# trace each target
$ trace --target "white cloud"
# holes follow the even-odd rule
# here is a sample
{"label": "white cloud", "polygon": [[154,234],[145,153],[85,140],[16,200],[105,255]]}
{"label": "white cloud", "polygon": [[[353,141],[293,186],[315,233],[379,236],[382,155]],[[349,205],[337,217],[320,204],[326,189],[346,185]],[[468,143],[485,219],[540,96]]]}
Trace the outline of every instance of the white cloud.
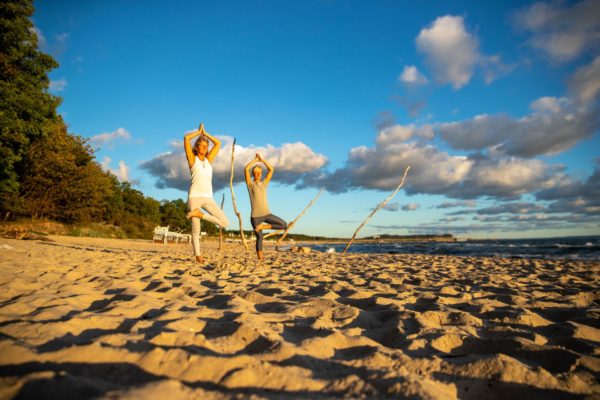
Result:
{"label": "white cloud", "polygon": [[101,164],[102,169],[107,170],[111,169],[110,168],[110,164],[112,161],[112,159],[110,157],[106,156],[104,156],[102,161]]}
{"label": "white cloud", "polygon": [[584,36],[580,33],[574,32],[564,32],[566,33],[552,34],[534,37],[531,41],[533,47],[544,50],[553,58],[558,61],[568,61],[576,57],[583,49],[585,42]]}
{"label": "white cloud", "polygon": [[531,157],[543,154],[554,155],[570,148],[580,141],[591,137],[600,126],[600,115],[593,109],[576,105],[566,98],[543,97],[531,103],[532,113],[521,118],[515,119],[506,115],[480,115],[468,120],[438,124],[436,128],[442,138],[454,148],[464,150],[481,150],[489,147],[493,151],[521,157]]}
{"label": "white cloud", "polygon": [[418,50],[425,54],[427,64],[432,71],[437,81],[443,84],[450,83],[457,89],[467,84],[472,76],[475,66],[479,59],[478,44],[477,38],[466,30],[462,17],[446,15],[438,18],[428,27],[421,30],[416,40]]}
{"label": "white cloud", "polygon": [[[450,233],[455,234],[463,234],[486,231],[486,233],[505,230],[508,231],[504,225],[498,224],[488,224],[454,225],[448,226],[446,221],[441,221],[429,224],[409,225],[399,225],[395,224],[383,225],[371,225],[372,227],[382,231],[397,230],[406,230],[408,234],[446,234]],[[510,230],[514,231],[514,227]]]}
{"label": "white cloud", "polygon": [[575,180],[569,177],[564,177],[551,187],[536,193],[536,199],[543,200],[552,201],[548,208],[548,211],[557,213],[566,212],[576,214],[600,215],[600,159],[597,159],[594,171],[586,180]]}
{"label": "white cloud", "polygon": [[[320,154],[316,153],[305,144],[301,142],[286,143],[277,148],[271,145],[263,146],[242,146],[236,143],[234,174],[236,183],[244,180],[243,168],[258,152],[273,165],[275,171],[273,180],[281,183],[290,184],[296,183],[304,174],[312,172],[324,166],[327,162],[327,158]],[[142,163],[141,168],[146,170],[157,179],[156,187],[163,188],[169,187],[187,191],[190,184],[190,173],[183,149],[183,143],[179,141],[171,141],[171,151],[160,154],[149,160]],[[222,143],[222,147],[219,154],[213,164],[213,185],[216,190],[228,186],[231,166],[230,161],[231,147],[233,143],[233,138],[226,136],[218,136]]]}
{"label": "white cloud", "polygon": [[508,74],[514,70],[515,65],[507,65],[502,62],[499,55],[487,56],[480,55],[479,62],[483,70],[485,83],[489,85],[494,81],[500,77]]}
{"label": "white cloud", "polygon": [[44,51],[47,49],[47,41],[43,33],[38,27],[34,26],[30,30],[33,31],[37,37],[38,44],[38,48]]}
{"label": "white cloud", "polygon": [[120,160],[118,164],[118,170],[116,174],[115,174],[119,180],[124,181],[129,181],[129,168],[123,160]]}
{"label": "white cloud", "polygon": [[89,139],[94,147],[100,147],[105,145],[110,148],[118,141],[126,141],[131,139],[131,135],[129,131],[122,127],[112,132],[106,132],[98,134],[93,136]]}
{"label": "white cloud", "polygon": [[54,42],[52,47],[50,51],[55,56],[60,56],[66,49],[68,45],[68,40],[70,36],[70,32],[66,32],[64,33],[56,34],[52,35],[54,36]]}
{"label": "white cloud", "polygon": [[[237,144],[235,150],[236,166],[242,169],[254,157],[256,153],[260,153],[262,157],[268,160],[276,170],[279,181],[284,181],[285,177],[288,173],[294,176],[315,170],[325,165],[328,159],[324,156],[316,153],[305,144],[301,142],[295,142],[293,143],[284,143],[279,147],[275,147],[271,145],[263,146],[256,146],[252,145],[247,147]],[[229,178],[230,170],[230,161],[231,147],[233,143],[233,138],[229,137],[221,137],[224,143],[222,150],[222,155],[214,160],[214,168],[219,172],[225,173]],[[293,177],[290,181],[295,181],[297,177]]]}
{"label": "white cloud", "polygon": [[416,203],[410,203],[403,205],[402,208],[403,211],[415,211],[420,208],[420,205]]}
{"label": "white cloud", "polygon": [[322,173],[306,177],[303,184],[307,186],[324,186],[333,192],[343,192],[354,189],[363,188],[368,189],[387,190],[395,188],[399,183],[405,168],[410,165],[411,169],[407,179],[407,191],[425,193],[445,193],[449,188],[458,183],[468,174],[473,162],[462,156],[452,156],[426,143],[408,142],[399,141],[395,143],[390,142],[384,145],[377,144],[371,148],[362,146],[351,149],[344,167],[337,170],[332,173]]}
{"label": "white cloud", "polygon": [[415,66],[405,66],[399,78],[400,81],[406,84],[413,85],[421,85],[427,83],[428,79],[422,74],[418,70]]}
{"label": "white cloud", "polygon": [[476,211],[477,214],[482,215],[512,214],[529,214],[537,212],[543,211],[547,208],[544,206],[539,204],[528,202],[507,202],[505,203],[501,203],[493,206],[482,208]]}
{"label": "white cloud", "polygon": [[46,53],[50,53],[54,56],[58,56],[62,54],[65,50],[67,46],[70,35],[68,32],[57,34],[52,35],[52,40],[49,42],[41,30],[36,25],[29,29],[36,34],[37,40],[38,48]]}
{"label": "white cloud", "polygon": [[54,36],[57,42],[61,43],[65,43],[68,39],[70,37],[70,33],[62,33],[60,34],[55,34]]}
{"label": "white cloud", "polygon": [[388,203],[384,206],[383,207],[384,210],[391,211],[397,211],[399,208],[400,207],[399,202],[390,202],[392,203]]}
{"label": "white cloud", "polygon": [[[465,25],[463,17],[447,15],[439,17],[427,27],[421,30],[416,39],[417,49],[425,55],[425,63],[438,84],[452,84],[455,90],[467,85],[477,69],[481,70],[485,83],[490,84],[500,77],[508,74],[514,70],[515,65],[508,65],[503,63],[499,54],[489,55],[482,54],[479,49],[479,41],[476,35],[468,31]],[[414,66],[405,66],[400,80],[408,84],[427,83],[426,78],[419,73]]]}
{"label": "white cloud", "polygon": [[67,82],[65,78],[62,78],[58,80],[51,80],[49,85],[49,89],[50,91],[59,92],[64,91],[67,85]]}
{"label": "white cloud", "polygon": [[376,137],[376,143],[381,146],[391,143],[405,141],[417,137],[421,137],[427,139],[432,139],[435,135],[431,125],[417,126],[413,124],[409,125],[395,125],[384,128]]}
{"label": "white cloud", "polygon": [[577,70],[569,80],[568,84],[569,90],[577,101],[578,101],[582,104],[588,104],[596,99],[600,91],[600,56],[597,56],[592,63]]}
{"label": "white cloud", "polygon": [[546,3],[538,2],[525,9],[515,13],[514,18],[517,27],[532,33],[532,37],[528,41],[529,45],[541,51],[556,62],[566,62],[574,59],[587,50],[594,50],[598,48],[600,43],[600,9],[597,0],[586,0],[570,4],[559,2]]}
{"label": "white cloud", "polygon": [[377,129],[378,130],[382,130],[395,124],[395,118],[393,114],[389,111],[385,111],[381,112],[376,116],[374,121],[374,125]]}
{"label": "white cloud", "polygon": [[516,197],[534,191],[551,187],[555,183],[553,170],[546,164],[540,160],[532,159],[526,160],[513,157],[507,158],[478,160],[467,179],[462,182],[462,186],[460,190],[464,190],[463,196],[471,194],[473,198],[478,193],[494,197]]}
{"label": "white cloud", "polygon": [[471,150],[482,149],[497,144],[510,133],[511,127],[514,123],[512,119],[505,115],[492,115],[482,114],[467,120],[438,124],[437,129],[441,137],[450,144],[453,148],[463,150]]}
{"label": "white cloud", "polygon": [[[452,155],[440,150],[425,140],[406,142],[403,137],[396,140],[377,141],[374,147],[359,146],[350,150],[345,166],[330,173],[321,172],[305,177],[301,186],[325,187],[332,192],[343,192],[354,189],[393,190],[399,182],[406,166],[411,166],[405,187],[406,193],[441,194],[452,198],[473,199],[480,197],[501,198],[517,198],[524,194],[552,187],[560,180],[562,167],[554,167],[536,159],[526,159],[510,156],[497,152],[489,154],[475,154],[470,156]],[[466,203],[462,206],[470,206]]]}
{"label": "white cloud", "polygon": [[507,202],[499,202],[493,205],[475,210],[462,210],[445,214],[448,215],[473,214],[472,219],[486,224],[505,223],[508,230],[523,229],[563,228],[567,225],[583,227],[597,227],[600,220],[600,160],[598,160],[594,171],[587,179],[577,180],[560,173],[555,175],[548,189],[541,190],[535,193],[536,202],[511,201]]}
{"label": "white cloud", "polygon": [[427,104],[424,98],[419,94],[414,92],[407,96],[393,96],[393,99],[400,105],[406,109],[408,113],[411,117],[416,118],[418,115]]}
{"label": "white cloud", "polygon": [[112,161],[111,157],[105,156],[101,163],[101,167],[106,171],[111,173],[116,176],[119,181],[124,182],[130,182],[129,173],[130,169],[128,165],[122,159],[118,163],[118,167],[116,170],[111,168],[110,165]]}
{"label": "white cloud", "polygon": [[569,104],[569,100],[566,98],[559,98],[546,96],[537,99],[530,104],[530,108],[535,111],[539,113],[546,113],[544,112],[556,113],[560,112],[563,108]]}
{"label": "white cloud", "polygon": [[495,216],[476,216],[472,219],[478,222],[477,223],[466,225],[447,225],[451,223],[462,219],[461,218],[449,217],[445,217],[433,222],[420,224],[415,226],[407,225],[369,225],[379,230],[407,230],[409,234],[444,233],[463,234],[477,232],[484,232],[488,233],[493,231],[502,232],[528,231],[533,230],[558,231],[564,229],[583,228],[593,229],[597,227],[599,220],[597,216],[581,215],[571,215],[571,216],[559,215],[531,214],[533,215]]}
{"label": "white cloud", "polygon": [[476,207],[476,201],[472,200],[463,200],[465,201],[445,202],[440,204],[435,207],[435,208],[442,209],[460,207],[467,207],[471,208]]}

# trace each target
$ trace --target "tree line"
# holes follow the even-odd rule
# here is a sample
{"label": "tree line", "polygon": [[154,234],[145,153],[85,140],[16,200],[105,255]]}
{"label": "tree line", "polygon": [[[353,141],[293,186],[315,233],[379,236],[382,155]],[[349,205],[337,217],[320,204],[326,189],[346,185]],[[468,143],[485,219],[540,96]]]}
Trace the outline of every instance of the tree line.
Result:
{"label": "tree line", "polygon": [[[147,238],[152,236],[154,225],[169,225],[171,230],[189,231],[192,224],[185,218],[186,206],[184,200],[158,201],[145,195],[126,182],[121,182],[112,174],[103,170],[95,158],[93,149],[83,137],[68,132],[67,125],[57,111],[62,99],[49,92],[50,81],[47,73],[59,65],[52,57],[39,49],[37,35],[31,20],[34,10],[32,0],[5,0],[0,3],[0,217],[6,221],[22,218],[48,219],[68,224],[104,223],[118,227],[128,238]],[[210,234],[216,233],[216,228],[209,223],[202,227]]]}

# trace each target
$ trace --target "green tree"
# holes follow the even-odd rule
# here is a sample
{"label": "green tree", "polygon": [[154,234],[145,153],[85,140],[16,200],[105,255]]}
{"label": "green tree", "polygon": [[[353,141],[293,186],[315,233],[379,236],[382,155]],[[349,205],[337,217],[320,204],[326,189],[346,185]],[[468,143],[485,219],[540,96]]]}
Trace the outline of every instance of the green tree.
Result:
{"label": "green tree", "polygon": [[34,9],[31,0],[2,0],[0,4],[0,211],[5,218],[21,209],[21,202],[19,196],[19,177],[25,166],[23,160],[31,141],[43,137],[55,128],[56,123],[61,124],[62,120],[57,116],[56,111],[61,99],[48,93],[49,83],[48,72],[58,66],[55,60],[38,49],[38,40],[31,19]]}
{"label": "green tree", "polygon": [[161,221],[161,226],[169,226],[171,231],[191,232],[191,221],[186,217],[187,211],[187,205],[183,200],[179,199],[173,201],[163,200],[160,205]]}
{"label": "green tree", "polygon": [[144,217],[144,218],[157,224],[160,222],[160,203],[156,200],[150,197],[146,198],[141,191],[132,188],[130,183],[124,181],[121,185],[124,211],[132,215]]}
{"label": "green tree", "polygon": [[55,129],[47,135],[31,143],[23,159],[26,167],[21,174],[20,192],[24,211],[32,217],[44,217],[67,223],[80,223],[97,222],[109,220],[111,212],[110,208],[111,202],[120,189],[116,180],[111,174],[104,172],[94,159],[92,150],[81,137],[69,135],[64,124],[55,124]]}
{"label": "green tree", "polygon": [[160,207],[160,202],[150,197],[145,197],[142,192],[132,188],[128,182],[122,182],[119,187],[121,191],[122,207],[118,214],[115,223],[122,228],[128,237],[135,238],[152,238],[153,228],[159,224],[161,220]]}

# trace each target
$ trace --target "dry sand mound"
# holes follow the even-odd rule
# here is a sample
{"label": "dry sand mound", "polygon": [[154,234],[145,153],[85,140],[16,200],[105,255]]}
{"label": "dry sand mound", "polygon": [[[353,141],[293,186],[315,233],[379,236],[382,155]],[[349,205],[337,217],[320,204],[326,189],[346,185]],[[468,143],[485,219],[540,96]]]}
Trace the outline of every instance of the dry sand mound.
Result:
{"label": "dry sand mound", "polygon": [[599,264],[594,262],[521,260],[413,255],[358,255],[267,253],[265,262],[257,263],[252,255],[238,250],[206,250],[207,265],[192,264],[189,247],[156,245],[141,241],[55,237],[49,242],[0,239],[0,398],[202,398],[413,398],[438,399],[571,398],[600,398],[600,350]]}

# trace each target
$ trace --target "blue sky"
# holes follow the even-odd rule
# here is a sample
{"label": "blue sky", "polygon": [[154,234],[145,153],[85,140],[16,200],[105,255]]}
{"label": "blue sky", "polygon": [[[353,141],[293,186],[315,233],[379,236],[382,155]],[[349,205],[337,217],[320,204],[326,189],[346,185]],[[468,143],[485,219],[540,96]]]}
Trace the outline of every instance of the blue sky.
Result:
{"label": "blue sky", "polygon": [[[291,221],[323,186],[327,191],[297,226],[297,232],[349,237],[368,212],[394,189],[407,165],[411,165],[406,188],[370,221],[360,234],[452,233],[469,237],[529,237],[600,234],[600,151],[598,97],[600,90],[600,5],[593,1],[539,3],[518,1],[487,2],[475,1],[421,2],[295,1],[175,2],[145,1],[37,1],[34,18],[41,49],[53,55],[61,65],[51,73],[52,92],[64,98],[60,110],[72,132],[91,139],[99,163],[155,199],[185,198],[189,180],[181,145],[182,135],[203,122],[210,133],[223,136],[225,147],[215,163],[215,198],[219,200],[225,187],[226,212],[236,227],[228,189],[230,141],[236,137],[236,177],[241,178],[241,166],[259,150],[277,167],[269,195],[271,212]],[[245,223],[249,227],[249,203],[244,185],[236,184],[236,195]]]}

